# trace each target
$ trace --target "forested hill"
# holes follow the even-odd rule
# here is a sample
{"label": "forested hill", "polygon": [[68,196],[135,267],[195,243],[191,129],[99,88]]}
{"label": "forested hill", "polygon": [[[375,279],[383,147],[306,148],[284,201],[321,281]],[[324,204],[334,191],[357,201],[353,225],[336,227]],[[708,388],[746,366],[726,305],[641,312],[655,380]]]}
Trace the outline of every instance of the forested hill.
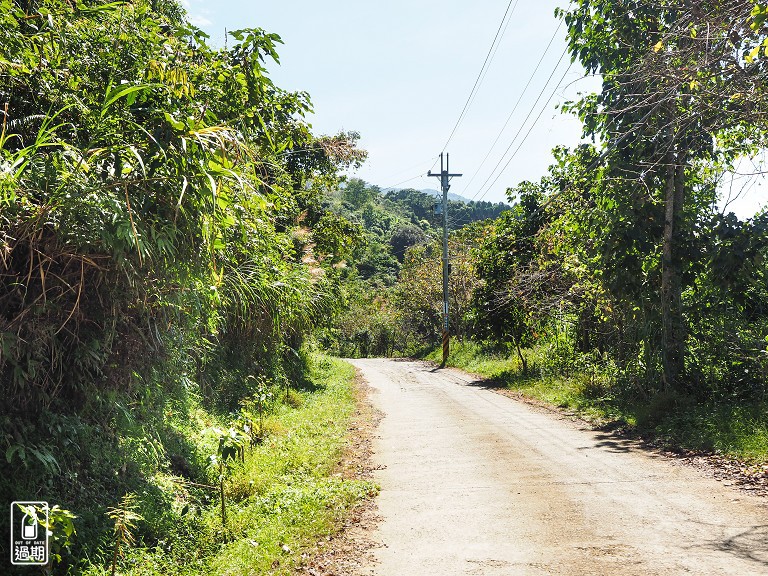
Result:
{"label": "forested hill", "polygon": [[[394,284],[408,248],[433,240],[441,233],[443,220],[438,199],[428,193],[414,189],[403,189],[382,191],[378,186],[353,178],[325,197],[324,204],[326,209],[340,217],[350,231],[355,230],[358,236],[354,251],[350,254],[349,265],[354,266],[360,278],[387,285]],[[455,230],[478,221],[496,218],[511,206],[500,203],[448,200],[448,229]]]}
{"label": "forested hill", "polygon": [[[383,190],[375,184],[370,184],[353,177],[328,198],[334,206],[343,205],[348,212],[363,212],[369,203],[377,206],[401,220],[406,220],[423,228],[426,233],[435,226],[442,227],[441,196],[434,190],[417,190],[412,188]],[[469,200],[457,195],[448,193],[448,201],[449,229],[456,229],[476,221],[497,218],[504,211],[510,209],[510,205],[504,202],[494,202]],[[340,201],[334,203],[333,199]]]}
{"label": "forested hill", "polygon": [[[469,200],[449,193],[448,198],[448,210],[449,228],[456,229],[476,221],[496,218],[511,206],[503,202],[494,202]],[[433,191],[407,189],[385,191],[385,198],[408,208],[416,218],[427,218],[430,206],[434,214],[437,210],[437,204],[441,202],[442,196]]]}

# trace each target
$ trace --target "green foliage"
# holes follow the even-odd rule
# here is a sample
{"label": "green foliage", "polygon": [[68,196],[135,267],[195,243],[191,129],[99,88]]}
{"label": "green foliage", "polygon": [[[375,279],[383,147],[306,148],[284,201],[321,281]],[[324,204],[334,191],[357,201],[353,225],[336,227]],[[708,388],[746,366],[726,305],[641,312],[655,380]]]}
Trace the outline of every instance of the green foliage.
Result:
{"label": "green foliage", "polygon": [[405,257],[406,251],[410,248],[424,243],[426,239],[426,235],[419,227],[412,225],[405,225],[397,229],[392,235],[389,242],[392,254],[402,263]]}
{"label": "green foliage", "polygon": [[360,225],[351,222],[342,216],[327,211],[315,225],[312,237],[315,244],[314,249],[315,256],[331,264],[338,264],[349,258],[355,249],[355,245],[363,235]]}
{"label": "green foliage", "polygon": [[[206,482],[205,456],[217,449],[191,439],[191,428],[228,427],[241,400],[254,394],[253,374],[269,390],[299,385],[304,367],[298,351],[310,331],[329,322],[339,304],[340,265],[353,248],[359,229],[322,206],[322,195],[338,187],[340,169],[357,166],[366,155],[356,147],[357,133],[314,136],[305,118],[312,108],[307,94],[283,91],[271,81],[266,67],[277,58],[278,36],[257,28],[232,32],[231,47],[221,51],[207,46],[205,34],[188,23],[180,5],[171,0],[126,3],[0,0],[0,379],[7,400],[0,409],[0,442],[5,458],[0,471],[0,492],[8,501],[43,492],[77,514],[77,540],[59,570],[80,570],[74,558],[108,564],[106,508],[125,492],[137,494],[146,522],[137,532],[136,545],[163,546],[164,533],[190,511],[174,504],[180,492],[166,485],[171,470],[186,482]],[[196,413],[212,421],[197,427]],[[272,409],[262,403],[261,419]]]}
{"label": "green foliage", "polygon": [[[362,236],[342,268],[344,311],[335,322],[317,334],[322,346],[344,356],[394,355],[411,353],[438,337],[441,330],[440,249],[437,244],[442,218],[435,213],[436,197],[414,189],[391,190],[383,194],[377,186],[370,186],[357,179],[350,179],[339,192],[327,199],[326,207],[349,221],[359,223]],[[482,233],[479,222],[498,215],[509,206],[503,203],[473,202],[466,203],[450,200],[449,204],[450,226],[461,227],[451,235],[450,248],[453,260],[449,289],[458,309],[452,320],[452,328],[461,334],[466,333],[473,319],[467,305],[477,282],[468,248]]]}
{"label": "green foliage", "polygon": [[354,178],[349,180],[341,191],[341,199],[346,203],[350,204],[355,210],[359,210],[367,205],[375,202],[380,194],[378,187],[368,187],[364,181],[359,179]]}
{"label": "green foliage", "polygon": [[114,552],[111,567],[111,574],[114,576],[116,569],[118,559],[124,555],[124,547],[132,547],[135,543],[134,531],[136,528],[136,522],[143,520],[142,516],[137,512],[138,508],[137,498],[135,494],[124,494],[118,507],[108,509],[108,516],[114,523]]}
{"label": "green foliage", "polygon": [[[135,547],[128,550],[120,564],[120,573],[147,576],[162,575],[288,573],[298,565],[304,553],[320,539],[335,532],[350,509],[375,493],[375,487],[368,482],[340,478],[333,475],[346,439],[349,420],[355,409],[352,388],[354,369],[348,364],[319,355],[310,355],[308,389],[293,391],[302,396],[302,406],[294,409],[286,404],[275,404],[265,419],[265,429],[270,431],[261,442],[244,451],[244,461],[230,459],[226,485],[228,539],[222,542],[218,487],[160,473],[155,482],[172,498],[163,512],[174,521],[163,528],[163,534],[155,540],[149,538],[149,519],[140,524]],[[193,411],[193,418],[182,421],[184,438],[195,443],[202,454],[215,451],[219,441],[204,424],[214,422],[220,425],[230,416],[219,416],[199,409]],[[105,574],[99,566],[89,565],[79,572],[90,576]],[[150,518],[148,511],[153,505],[141,497],[143,517]]]}
{"label": "green foliage", "polygon": [[47,522],[38,516],[40,524],[45,527],[48,532],[49,544],[49,555],[52,564],[62,562],[63,558],[62,554],[69,553],[71,544],[73,543],[76,532],[74,520],[78,517],[70,511],[62,508],[58,504],[51,507],[47,510]]}
{"label": "green foliage", "polygon": [[[434,240],[429,244],[411,248],[407,253],[398,283],[393,292],[393,301],[400,314],[400,328],[402,336],[413,338],[418,345],[431,344],[440,340],[442,331],[443,294],[442,289],[442,246]],[[448,284],[449,297],[451,305],[450,328],[452,334],[462,337],[468,333],[470,304],[474,291],[478,285],[471,250],[483,233],[483,227],[472,228],[468,227],[449,236],[448,250],[451,265]]]}
{"label": "green foliage", "polygon": [[397,311],[390,300],[388,291],[384,288],[373,289],[368,282],[360,278],[348,277],[346,281],[345,311],[337,318],[332,327],[318,334],[318,339],[323,346],[342,357],[392,356],[400,343],[400,328]]}
{"label": "green foliage", "polygon": [[[422,191],[409,188],[386,191],[385,199],[401,208],[413,224],[421,225],[424,221],[434,226],[441,226],[442,218],[436,211],[436,206],[443,200]],[[508,205],[500,202],[494,203],[483,201],[473,201],[465,202],[448,199],[448,213],[452,227],[457,228],[479,221],[498,217],[504,210],[508,209]]]}
{"label": "green foliage", "polygon": [[[61,562],[55,573],[71,572],[108,575],[115,554],[114,524],[127,519],[132,526],[124,525],[134,539],[120,540],[116,572],[135,574],[211,574],[230,566],[246,566],[236,559],[236,551],[253,540],[260,545],[247,556],[266,571],[276,559],[282,563],[296,563],[302,552],[322,535],[331,534],[348,510],[374,489],[370,484],[332,477],[344,444],[349,418],[355,409],[351,386],[354,370],[344,363],[313,355],[307,357],[309,378],[300,389],[292,389],[290,403],[277,402],[274,384],[253,385],[267,397],[260,441],[251,444],[243,422],[236,415],[210,412],[194,396],[184,405],[177,390],[173,402],[163,402],[160,417],[165,429],[138,405],[128,415],[138,419],[137,438],[157,437],[160,462],[154,470],[138,471],[130,460],[139,444],[132,444],[123,456],[127,474],[120,470],[111,446],[100,447],[81,433],[78,442],[87,448],[94,459],[107,460],[105,469],[79,467],[80,475],[58,479],[49,493],[53,495],[71,482],[72,490],[83,495],[68,508],[77,512],[77,518],[59,518],[52,513],[54,552],[59,538]],[[207,455],[220,453],[226,463],[224,490],[227,510],[227,542],[222,546],[218,470],[205,467]],[[130,507],[123,502],[111,511],[111,522],[94,529],[94,522],[106,520],[113,491],[128,486],[135,496]],[[116,420],[110,427],[127,435],[128,426]],[[67,526],[77,530],[77,541],[65,536]],[[91,476],[104,475],[100,485]],[[292,550],[288,554],[281,547],[286,543]],[[218,427],[220,436],[210,432]]]}
{"label": "green foliage", "polygon": [[214,427],[211,431],[217,440],[217,448],[216,453],[209,455],[209,464],[218,471],[218,477],[222,530],[226,539],[227,523],[227,517],[225,491],[226,474],[230,469],[230,462],[240,461],[245,462],[245,450],[248,437],[247,430],[240,430],[232,426],[227,430],[222,430]]}
{"label": "green foliage", "polygon": [[26,506],[17,504],[20,510],[30,519],[41,526],[46,530],[49,549],[49,566],[54,566],[63,560],[62,554],[66,554],[76,535],[75,526],[73,520],[77,518],[71,511],[61,508],[58,504],[51,507],[44,507],[32,505]]}
{"label": "green foliage", "polygon": [[477,273],[482,282],[472,294],[475,324],[473,332],[477,337],[492,340],[498,347],[510,342],[517,351],[520,359],[526,369],[526,361],[520,349],[531,344],[541,316],[538,312],[543,308],[537,284],[550,278],[536,278],[541,269],[536,260],[536,237],[546,221],[542,206],[543,192],[538,186],[525,182],[516,189],[509,192],[510,198],[518,197],[519,201],[511,210],[504,213],[488,227],[487,233],[481,236],[475,250]]}
{"label": "green foliage", "polygon": [[[229,51],[214,51],[206,45],[202,35],[179,19],[180,10],[158,13],[150,3],[104,5],[97,12],[72,10],[67,3],[49,0],[31,9],[35,17],[11,8],[4,21],[4,35],[25,40],[4,44],[4,59],[14,63],[2,99],[11,103],[3,115],[3,197],[3,319],[0,330],[3,353],[0,368],[12,386],[17,408],[27,409],[39,401],[48,406],[86,391],[82,386],[117,377],[109,369],[109,359],[148,346],[154,352],[162,345],[160,327],[185,316],[201,335],[240,331],[261,332],[266,339],[299,332],[312,322],[313,302],[322,299],[284,228],[315,201],[320,185],[331,182],[337,168],[359,162],[363,155],[354,149],[354,135],[315,139],[301,117],[310,109],[306,94],[290,94],[274,86],[267,76],[263,61],[275,57],[276,36],[257,29],[234,32],[235,43]],[[320,246],[335,261],[343,257],[338,248],[350,232],[323,217],[315,223]]]}
{"label": "green foliage", "polygon": [[[263,440],[265,432],[264,425],[265,414],[270,410],[275,396],[269,388],[267,380],[262,376],[257,378],[250,374],[248,378],[256,381],[256,383],[253,395],[241,401],[241,406],[238,416],[243,432],[250,437],[251,445],[254,445]],[[254,409],[256,410],[256,415],[252,414]],[[258,430],[256,427],[256,421],[258,421]]]}

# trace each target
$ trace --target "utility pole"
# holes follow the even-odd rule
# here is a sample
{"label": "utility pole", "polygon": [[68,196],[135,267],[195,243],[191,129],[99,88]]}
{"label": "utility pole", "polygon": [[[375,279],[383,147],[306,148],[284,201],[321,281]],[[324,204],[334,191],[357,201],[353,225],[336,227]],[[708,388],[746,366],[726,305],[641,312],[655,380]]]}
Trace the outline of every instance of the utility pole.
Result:
{"label": "utility pole", "polygon": [[450,267],[448,255],[448,227],[447,214],[449,182],[451,177],[461,177],[463,174],[449,174],[449,156],[447,152],[445,155],[445,168],[443,165],[443,153],[440,154],[441,170],[439,174],[433,174],[430,169],[427,176],[440,178],[442,193],[443,233],[443,250],[442,263],[443,275],[443,309],[442,354],[442,362],[441,366],[445,367],[449,354],[449,342],[450,338],[449,325],[449,308],[448,287],[449,271]]}

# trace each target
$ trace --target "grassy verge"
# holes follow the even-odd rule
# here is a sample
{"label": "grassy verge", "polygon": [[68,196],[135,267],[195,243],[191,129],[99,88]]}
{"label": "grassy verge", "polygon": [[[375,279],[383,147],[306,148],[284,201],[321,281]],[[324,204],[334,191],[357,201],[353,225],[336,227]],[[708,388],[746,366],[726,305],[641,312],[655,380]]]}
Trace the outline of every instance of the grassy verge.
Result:
{"label": "grassy verge", "polygon": [[[517,357],[491,353],[475,343],[454,341],[452,345],[448,365],[477,374],[532,399],[574,412],[580,417],[598,424],[624,428],[630,433],[642,436],[668,448],[712,452],[751,462],[768,462],[768,404],[763,402],[739,403],[701,404],[690,398],[668,393],[646,398],[616,390],[609,376],[593,371],[578,372],[566,377],[538,369],[545,362],[538,351],[533,351],[527,359],[532,367],[529,375],[522,375]],[[435,349],[424,357],[438,363],[441,359],[441,349]]]}
{"label": "grassy verge", "polygon": [[[233,464],[226,476],[227,530],[222,529],[218,492],[182,482],[180,477],[158,473],[153,480],[171,506],[157,512],[169,529],[165,537],[152,541],[141,541],[120,560],[120,574],[178,576],[202,575],[291,574],[301,560],[301,555],[323,536],[333,533],[351,508],[374,493],[375,487],[369,482],[342,479],[335,471],[347,434],[347,427],[354,410],[353,383],[354,369],[346,363],[321,356],[312,356],[310,382],[305,390],[290,394],[289,402],[278,405],[265,422],[266,436],[263,442],[245,450],[244,461]],[[190,417],[176,422],[177,432],[204,454],[216,451],[216,441],[210,432],[212,426],[227,426],[226,422],[198,407]],[[91,576],[109,574],[108,562],[103,561],[91,566],[84,572]],[[145,519],[137,523],[137,530],[142,532],[142,522],[157,525],[159,520],[147,517],[146,495],[139,494]],[[217,472],[211,469],[207,483],[217,485]]]}

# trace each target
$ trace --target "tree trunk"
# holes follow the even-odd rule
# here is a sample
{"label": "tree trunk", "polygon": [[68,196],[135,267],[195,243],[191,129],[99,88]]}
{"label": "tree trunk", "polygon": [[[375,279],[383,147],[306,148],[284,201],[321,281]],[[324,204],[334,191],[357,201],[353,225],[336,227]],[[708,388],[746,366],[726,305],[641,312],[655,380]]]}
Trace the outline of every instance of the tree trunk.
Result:
{"label": "tree trunk", "polygon": [[223,464],[220,464],[219,487],[220,491],[221,509],[222,528],[224,540],[226,543],[227,537],[226,507],[225,501],[224,482],[224,468]]}
{"label": "tree trunk", "polygon": [[665,390],[679,388],[684,370],[685,348],[685,331],[681,303],[682,281],[682,262],[679,252],[679,240],[685,194],[685,160],[683,154],[668,153],[667,158],[665,189],[665,216],[663,240],[661,299],[662,309],[662,345],[663,385]]}
{"label": "tree trunk", "polygon": [[519,339],[515,337],[514,342],[520,362],[522,370],[522,375],[527,376],[528,374],[528,366],[527,361],[522,353]]}

